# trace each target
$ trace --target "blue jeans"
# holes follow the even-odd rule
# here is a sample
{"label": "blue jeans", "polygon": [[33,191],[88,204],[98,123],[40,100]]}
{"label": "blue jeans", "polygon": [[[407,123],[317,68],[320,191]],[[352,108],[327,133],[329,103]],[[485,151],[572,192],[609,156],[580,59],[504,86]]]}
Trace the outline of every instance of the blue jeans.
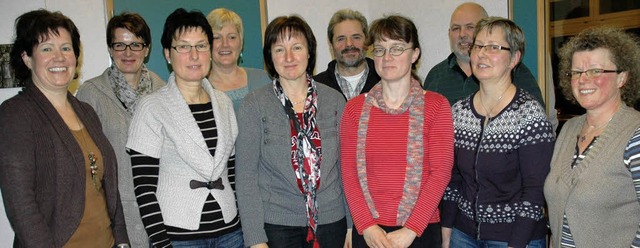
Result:
{"label": "blue jeans", "polygon": [[[313,242],[307,242],[306,239],[308,232],[308,227],[291,226],[277,225],[265,223],[264,227],[268,240],[267,245],[271,248],[309,248],[313,247]],[[338,247],[343,247],[346,234],[346,219],[344,218],[339,221],[323,225],[319,225],[316,233],[320,247],[325,247],[329,248]]]}
{"label": "blue jeans", "polygon": [[[499,241],[493,240],[478,240],[453,227],[451,236],[450,245],[451,248],[508,248],[508,242]],[[544,239],[539,239],[537,240],[532,240],[527,244],[527,248],[546,248],[546,243]]]}
{"label": "blue jeans", "polygon": [[196,240],[174,241],[171,242],[174,248],[243,248],[243,237],[242,232],[240,227],[239,229],[230,233],[225,234],[216,238],[200,239]]}

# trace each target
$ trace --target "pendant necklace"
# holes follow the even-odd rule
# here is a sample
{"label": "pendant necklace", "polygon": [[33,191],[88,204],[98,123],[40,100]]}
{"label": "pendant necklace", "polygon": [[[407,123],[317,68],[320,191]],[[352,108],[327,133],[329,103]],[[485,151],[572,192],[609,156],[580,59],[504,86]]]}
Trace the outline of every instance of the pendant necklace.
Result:
{"label": "pendant necklace", "polygon": [[487,109],[482,99],[482,94],[479,94],[480,102],[481,105],[485,111],[487,115],[487,121],[492,118],[491,113],[497,105],[499,105],[500,100],[501,100],[507,91],[511,88],[512,84],[508,84],[510,85],[503,91],[499,97],[495,100],[497,102],[489,109]]}
{"label": "pendant necklace", "polygon": [[78,116],[76,114],[76,120],[77,120],[80,127],[81,144],[84,149],[88,152],[88,157],[90,172],[92,179],[94,187],[98,192],[99,190],[97,180],[98,165],[97,164],[97,157],[94,152],[90,151],[86,141],[85,138],[86,127],[81,123]]}
{"label": "pendant necklace", "polygon": [[579,140],[580,142],[584,142],[586,139],[586,137],[595,131],[600,129],[606,126],[612,120],[613,116],[612,117],[608,119],[605,123],[602,124],[597,126],[589,124],[588,121],[585,116],[585,121],[583,125],[583,126],[586,125],[587,126],[587,130],[585,134],[579,135]]}

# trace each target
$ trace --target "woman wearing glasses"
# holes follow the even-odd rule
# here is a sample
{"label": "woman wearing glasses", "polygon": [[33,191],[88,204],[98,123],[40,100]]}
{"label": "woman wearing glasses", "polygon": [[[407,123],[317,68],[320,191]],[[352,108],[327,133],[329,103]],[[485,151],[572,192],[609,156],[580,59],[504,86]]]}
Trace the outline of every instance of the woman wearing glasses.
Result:
{"label": "woman wearing glasses", "polygon": [[145,21],[138,13],[122,13],[111,18],[107,26],[107,44],[113,64],[108,68],[101,75],[84,82],[78,91],[76,97],[82,101],[89,103],[96,111],[101,122],[102,128],[115,151],[118,163],[118,184],[129,237],[133,247],[148,247],[148,238],[144,230],[134,192],[130,159],[125,147],[128,137],[127,130],[138,100],[163,86],[165,83],[154,73],[147,69],[144,62],[149,53],[151,38],[150,30]]}
{"label": "woman wearing glasses", "polygon": [[375,69],[382,80],[367,94],[362,94],[347,102],[341,124],[341,149],[343,184],[353,220],[353,247],[441,247],[440,222],[438,206],[451,174],[453,162],[453,130],[450,106],[445,97],[436,93],[422,90],[419,80],[414,74],[415,67],[419,60],[421,52],[417,30],[413,22],[403,16],[389,16],[373,22],[370,28],[368,44],[373,46]]}
{"label": "woman wearing glasses", "polygon": [[525,42],[523,31],[510,20],[498,17],[489,17],[479,21],[476,27],[470,57],[473,74],[480,82],[480,89],[475,93],[459,101],[452,106],[455,134],[455,163],[451,181],[444,195],[442,208],[443,222],[443,247],[545,247],[546,221],[543,210],[544,205],[543,184],[548,171],[554,144],[554,134],[543,107],[535,98],[524,90],[515,86],[511,79],[512,71],[520,62],[524,52]]}
{"label": "woman wearing glasses", "polygon": [[178,9],[167,17],[161,40],[165,57],[173,70],[165,86],[140,101],[131,123],[127,145],[130,153],[134,179],[135,191],[142,219],[153,247],[208,247],[214,243],[221,247],[243,247],[242,237],[234,193],[233,180],[228,177],[228,167],[233,165],[233,151],[237,128],[232,102],[223,92],[214,89],[206,79],[211,65],[211,45],[213,33],[204,15],[197,11],[188,12],[183,9]]}
{"label": "woman wearing glasses", "polygon": [[586,30],[574,37],[560,49],[560,84],[566,97],[586,109],[586,114],[574,118],[566,122],[559,135],[555,148],[550,171],[544,187],[548,205],[553,247],[640,247],[640,203],[640,114],[630,107],[638,97],[640,82],[640,46],[637,38],[619,30],[608,28],[595,28]]}

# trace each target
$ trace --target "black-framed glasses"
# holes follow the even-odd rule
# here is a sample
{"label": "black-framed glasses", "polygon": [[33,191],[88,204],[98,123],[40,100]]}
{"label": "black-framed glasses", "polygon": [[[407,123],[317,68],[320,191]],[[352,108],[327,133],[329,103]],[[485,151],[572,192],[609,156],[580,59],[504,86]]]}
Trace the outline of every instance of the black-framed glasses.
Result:
{"label": "black-framed glasses", "polygon": [[484,49],[486,53],[491,54],[495,54],[502,50],[510,51],[511,49],[512,48],[502,46],[500,45],[491,44],[485,45],[473,44],[472,48],[472,52],[478,52],[483,49]]}
{"label": "black-framed glasses", "polygon": [[187,53],[191,52],[192,48],[195,48],[197,52],[209,52],[210,46],[210,44],[204,43],[206,44],[187,45],[181,45],[173,46],[171,47],[177,51],[175,52],[182,53]]}
{"label": "black-framed glasses", "polygon": [[376,57],[383,57],[388,49],[390,55],[395,56],[399,56],[404,53],[403,52],[413,48],[408,48],[398,45],[387,48],[379,47],[373,48],[372,55]]}
{"label": "black-framed glasses", "polygon": [[122,42],[113,42],[115,43],[111,43],[111,48],[116,51],[124,51],[128,48],[132,51],[139,51],[143,50],[146,46],[146,44],[145,43],[133,42],[129,44],[126,44]]}
{"label": "black-framed glasses", "polygon": [[622,70],[608,70],[604,69],[594,68],[595,69],[590,69],[583,71],[572,71],[566,74],[571,77],[572,80],[576,80],[580,78],[583,73],[585,74],[587,78],[596,78],[600,76],[604,73],[620,73],[624,71]]}

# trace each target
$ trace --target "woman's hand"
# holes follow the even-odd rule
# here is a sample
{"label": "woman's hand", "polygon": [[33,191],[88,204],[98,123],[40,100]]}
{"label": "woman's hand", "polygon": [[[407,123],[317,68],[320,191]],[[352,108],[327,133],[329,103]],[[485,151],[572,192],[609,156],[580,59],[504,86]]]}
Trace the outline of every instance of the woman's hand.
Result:
{"label": "woman's hand", "polygon": [[369,247],[374,248],[393,248],[391,242],[387,239],[385,231],[377,225],[374,225],[367,228],[363,231],[363,236],[366,243]]}
{"label": "woman's hand", "polygon": [[347,231],[345,238],[345,240],[343,248],[351,248],[352,246],[352,229],[350,228],[348,228]]}
{"label": "woman's hand", "polygon": [[250,246],[250,248],[268,248],[268,245],[265,243],[261,243],[254,245]]}
{"label": "woman's hand", "polygon": [[402,228],[397,230],[386,234],[387,239],[390,241],[394,248],[405,248],[410,246],[413,242],[417,235],[414,231],[405,227]]}
{"label": "woman's hand", "polygon": [[449,248],[450,246],[450,242],[451,238],[452,228],[442,227],[441,228],[442,246],[442,248]]}

